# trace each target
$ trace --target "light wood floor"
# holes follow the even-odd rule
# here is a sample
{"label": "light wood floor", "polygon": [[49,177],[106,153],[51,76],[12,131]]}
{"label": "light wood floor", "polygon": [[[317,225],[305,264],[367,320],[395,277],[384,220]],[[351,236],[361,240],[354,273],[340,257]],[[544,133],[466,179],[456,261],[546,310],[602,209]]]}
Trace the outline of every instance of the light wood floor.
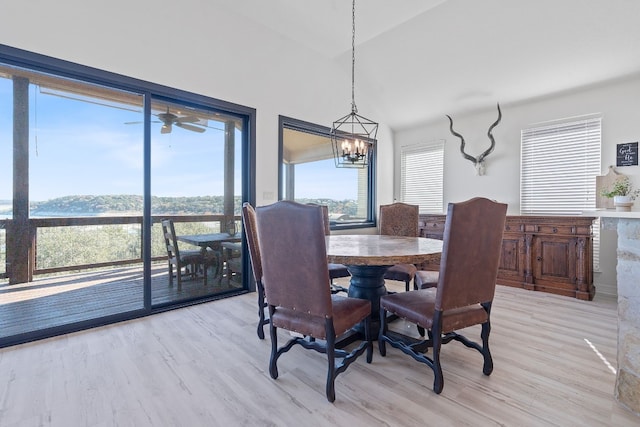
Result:
{"label": "light wood floor", "polygon": [[[0,350],[0,426],[301,426],[640,426],[640,419],[620,406],[613,397],[616,362],[616,302],[598,297],[592,302],[498,286],[492,317],[491,345],[495,366],[492,376],[483,376],[481,355],[456,342],[445,345],[442,354],[445,384],[441,396],[431,392],[433,377],[430,369],[389,346],[385,359],[376,352],[369,366],[362,357],[337,379],[335,404],[327,403],[324,392],[326,356],[296,347],[279,360],[280,377],[273,381],[268,374],[270,340],[259,340],[255,334],[256,294],[249,294],[185,308],[144,318]],[[397,320],[392,327],[413,333],[413,328]]]}

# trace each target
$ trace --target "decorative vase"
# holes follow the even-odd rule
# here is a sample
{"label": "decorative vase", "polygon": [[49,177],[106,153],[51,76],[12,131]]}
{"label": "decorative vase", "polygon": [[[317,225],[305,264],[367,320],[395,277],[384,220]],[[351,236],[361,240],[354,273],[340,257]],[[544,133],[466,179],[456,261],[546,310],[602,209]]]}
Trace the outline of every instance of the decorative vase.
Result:
{"label": "decorative vase", "polygon": [[633,204],[633,200],[632,200],[631,196],[614,196],[614,204],[616,208],[616,211],[630,211]]}

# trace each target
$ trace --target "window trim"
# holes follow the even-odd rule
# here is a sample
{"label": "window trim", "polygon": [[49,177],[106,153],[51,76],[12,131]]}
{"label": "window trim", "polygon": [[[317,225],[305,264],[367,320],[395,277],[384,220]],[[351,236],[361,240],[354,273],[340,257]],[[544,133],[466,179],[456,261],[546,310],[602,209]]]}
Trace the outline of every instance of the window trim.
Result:
{"label": "window trim", "polygon": [[[278,124],[278,200],[282,200],[284,196],[282,193],[283,181],[284,177],[282,171],[284,143],[284,130],[289,129],[330,138],[330,129],[329,127],[281,115],[279,114]],[[375,197],[376,191],[376,164],[377,144],[373,143],[373,151],[370,156],[370,163],[368,167],[368,184],[367,196],[369,201],[367,209],[367,220],[359,223],[339,224],[331,224],[331,230],[344,230],[376,227],[375,211],[376,205],[376,201]]]}

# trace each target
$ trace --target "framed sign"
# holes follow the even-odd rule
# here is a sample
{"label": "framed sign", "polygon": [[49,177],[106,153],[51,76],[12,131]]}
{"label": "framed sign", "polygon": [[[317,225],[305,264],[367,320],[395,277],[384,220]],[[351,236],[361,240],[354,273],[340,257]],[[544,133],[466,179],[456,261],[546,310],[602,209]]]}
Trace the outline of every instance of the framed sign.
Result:
{"label": "framed sign", "polygon": [[638,165],[638,142],[632,142],[628,143],[617,144],[616,166],[631,166]]}

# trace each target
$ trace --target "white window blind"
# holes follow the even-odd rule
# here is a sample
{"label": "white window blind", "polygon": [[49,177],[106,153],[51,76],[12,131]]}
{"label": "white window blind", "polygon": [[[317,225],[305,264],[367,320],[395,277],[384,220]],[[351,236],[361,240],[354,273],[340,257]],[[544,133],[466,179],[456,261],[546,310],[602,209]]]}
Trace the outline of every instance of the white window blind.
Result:
{"label": "white window blind", "polygon": [[406,203],[418,205],[421,213],[443,213],[443,178],[444,156],[444,139],[426,144],[418,144],[401,147],[401,200]]}
{"label": "white window blind", "polygon": [[[579,215],[583,211],[596,209],[596,192],[595,177],[601,173],[601,118],[592,117],[563,123],[526,129],[521,134],[521,213],[536,215]],[[598,267],[599,249],[599,227],[593,225],[594,267]]]}

